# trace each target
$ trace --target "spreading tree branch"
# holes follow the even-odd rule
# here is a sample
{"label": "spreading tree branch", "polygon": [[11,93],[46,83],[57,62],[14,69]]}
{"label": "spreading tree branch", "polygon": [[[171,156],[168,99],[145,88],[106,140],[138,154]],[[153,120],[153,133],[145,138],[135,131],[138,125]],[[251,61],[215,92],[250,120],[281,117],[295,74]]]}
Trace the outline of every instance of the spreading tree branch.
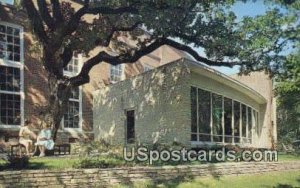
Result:
{"label": "spreading tree branch", "polygon": [[158,38],[152,43],[144,48],[116,56],[113,56],[104,51],[99,52],[97,55],[91,58],[84,63],[80,73],[77,76],[70,78],[71,85],[78,86],[89,82],[89,73],[92,68],[96,65],[102,62],[106,62],[112,65],[116,65],[124,63],[134,63],[144,56],[152,52],[157,49],[163,45],[168,45],[177,49],[184,51],[188,53],[192,56],[198,61],[206,64],[212,66],[221,66],[232,67],[235,65],[239,65],[242,63],[233,61],[232,62],[226,61],[214,61],[204,57],[200,55],[194,50],[190,47],[167,38]]}

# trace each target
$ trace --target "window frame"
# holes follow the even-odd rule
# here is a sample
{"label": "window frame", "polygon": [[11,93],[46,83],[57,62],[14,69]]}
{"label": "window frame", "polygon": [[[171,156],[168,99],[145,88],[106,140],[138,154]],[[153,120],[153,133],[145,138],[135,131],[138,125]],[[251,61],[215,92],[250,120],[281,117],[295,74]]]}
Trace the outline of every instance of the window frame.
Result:
{"label": "window frame", "polygon": [[[83,117],[82,112],[82,102],[83,104],[82,95],[82,86],[80,86],[78,87],[79,93],[79,99],[71,98],[67,99],[70,101],[75,102],[79,102],[79,124],[78,128],[65,127],[64,122],[64,115],[61,122],[61,125],[62,129],[69,132],[76,131],[82,132]],[[78,72],[72,72],[64,69],[63,72],[65,76],[72,77],[77,75],[80,71],[82,67],[82,65],[83,59],[82,54],[76,54],[78,55],[77,60],[78,58]],[[73,62],[73,57],[72,60]]]}
{"label": "window frame", "polygon": [[14,61],[0,58],[0,65],[3,66],[17,68],[19,68],[20,72],[20,91],[18,92],[4,91],[0,90],[0,93],[18,95],[20,95],[20,125],[14,125],[0,124],[0,128],[17,129],[22,126],[24,125],[24,101],[25,97],[24,90],[24,29],[22,26],[15,24],[3,21],[0,21],[0,24],[3,25],[14,28],[15,29],[19,29],[20,41],[20,61]]}
{"label": "window frame", "polygon": [[[110,63],[109,66],[110,64],[109,69],[109,79],[110,83],[112,83],[113,84],[118,82],[124,80],[125,64],[111,65]],[[121,72],[120,79],[121,80],[117,81],[111,79],[112,73],[111,69],[112,69],[113,66],[117,66],[120,65],[121,69]]]}
{"label": "window frame", "polygon": [[[199,126],[197,121],[197,141],[194,141],[190,140],[191,144],[194,145],[205,144],[203,145],[218,144],[229,144],[233,145],[240,144],[253,144],[254,133],[254,129],[256,129],[257,125],[257,124],[261,124],[258,117],[259,115],[259,110],[251,105],[249,105],[245,103],[227,96],[218,92],[213,91],[210,89],[193,85],[190,85],[190,88],[192,87],[196,88],[198,94],[198,89],[204,90],[205,91],[210,92],[210,105],[211,105],[210,109],[211,117],[210,126],[211,132],[210,137],[211,135],[211,140],[209,141],[200,141],[198,136],[200,133],[198,128]],[[213,139],[213,135],[214,137],[212,130],[213,126],[212,115],[212,95],[214,94],[222,96],[222,128],[225,127],[224,120],[224,98],[227,98],[232,100],[232,119],[231,123],[232,129],[232,143],[226,142],[225,141],[225,133],[224,135],[225,130],[224,129],[222,130],[223,134],[223,137],[222,142],[214,142]],[[246,138],[251,141],[246,143],[240,141],[236,143],[234,140],[234,104],[235,102],[239,103],[240,111],[240,117],[242,112],[241,111],[242,105],[245,105],[247,110],[246,110],[247,112],[249,107],[252,109],[251,118],[255,118],[253,114],[256,113],[257,115],[255,124],[254,125],[252,121],[252,129],[251,127],[252,133],[251,138],[248,138],[248,120],[245,122],[247,122],[246,126],[247,126],[246,132],[247,130],[247,134]],[[239,123],[240,133],[241,131],[242,122],[242,118],[240,118]],[[198,97],[197,98],[197,109],[199,104]],[[199,118],[198,109],[197,111],[197,119]],[[243,138],[240,134],[239,138],[240,140]],[[248,114],[246,114],[246,118],[249,119]],[[191,135],[196,133],[190,132],[190,136]],[[190,101],[191,103],[191,98]],[[191,89],[190,90],[191,93]]]}

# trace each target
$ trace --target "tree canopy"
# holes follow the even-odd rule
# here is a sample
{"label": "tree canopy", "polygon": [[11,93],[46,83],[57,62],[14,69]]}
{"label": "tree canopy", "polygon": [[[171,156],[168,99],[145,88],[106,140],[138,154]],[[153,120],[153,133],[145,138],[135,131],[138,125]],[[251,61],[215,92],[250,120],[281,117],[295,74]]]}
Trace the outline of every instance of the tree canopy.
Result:
{"label": "tree canopy", "polygon": [[[83,5],[76,11],[69,2],[54,0],[49,3],[45,0],[38,1],[36,6],[31,0],[23,1],[35,33],[44,47],[45,67],[51,72],[61,73],[62,68],[68,64],[74,51],[88,54],[89,51],[96,47],[112,48],[119,55],[111,55],[104,51],[100,51],[98,55],[92,57],[85,63],[79,76],[71,79],[74,85],[78,85],[88,82],[88,72],[94,65],[103,61],[113,64],[128,63],[136,62],[141,57],[153,51],[162,45],[166,44],[190,54],[198,61],[210,65],[231,67],[235,65],[240,65],[243,72],[265,69],[271,72],[277,72],[282,66],[286,56],[282,54],[289,43],[299,39],[299,18],[297,12],[281,13],[279,6],[296,6],[298,1],[278,1],[277,6],[267,11],[265,15],[261,15],[254,17],[245,17],[241,20],[237,20],[236,14],[229,9],[237,1],[231,0],[210,0],[206,1],[188,0],[184,1],[178,0],[163,1],[159,0],[126,0],[76,1]],[[134,45],[124,44],[119,36],[124,36],[134,41]],[[199,55],[193,48],[203,48],[206,56]],[[86,15],[96,15],[91,21],[84,19]],[[56,60],[51,62],[49,54],[55,54]],[[143,30],[151,34],[146,38]],[[272,5],[276,2],[266,1]]]}

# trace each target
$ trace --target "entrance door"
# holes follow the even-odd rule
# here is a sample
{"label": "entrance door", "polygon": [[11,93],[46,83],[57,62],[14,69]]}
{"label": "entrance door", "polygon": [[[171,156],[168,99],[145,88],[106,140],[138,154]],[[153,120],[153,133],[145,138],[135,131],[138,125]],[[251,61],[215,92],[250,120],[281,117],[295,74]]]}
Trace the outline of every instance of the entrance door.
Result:
{"label": "entrance door", "polygon": [[127,116],[126,123],[126,139],[127,143],[134,143],[135,139],[135,114],[134,110],[129,110],[127,111],[126,112],[126,118]]}

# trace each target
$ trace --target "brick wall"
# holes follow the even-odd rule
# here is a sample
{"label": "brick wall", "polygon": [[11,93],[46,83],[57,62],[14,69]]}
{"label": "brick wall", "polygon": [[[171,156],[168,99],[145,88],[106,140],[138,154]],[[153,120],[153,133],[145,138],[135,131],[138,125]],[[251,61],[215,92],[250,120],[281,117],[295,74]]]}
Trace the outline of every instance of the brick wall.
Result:
{"label": "brick wall", "polygon": [[151,181],[154,183],[158,183],[181,178],[198,178],[210,176],[215,177],[229,175],[263,174],[267,172],[272,172],[293,171],[291,170],[300,171],[300,161],[292,161],[290,162],[251,162],[229,163],[223,163],[215,164],[174,166],[152,167],[137,167],[119,168],[99,169],[69,170],[34,170],[10,171],[0,172],[0,187],[6,188],[11,187],[82,187],[84,184],[84,187],[109,187],[114,184],[132,184],[139,181]]}

